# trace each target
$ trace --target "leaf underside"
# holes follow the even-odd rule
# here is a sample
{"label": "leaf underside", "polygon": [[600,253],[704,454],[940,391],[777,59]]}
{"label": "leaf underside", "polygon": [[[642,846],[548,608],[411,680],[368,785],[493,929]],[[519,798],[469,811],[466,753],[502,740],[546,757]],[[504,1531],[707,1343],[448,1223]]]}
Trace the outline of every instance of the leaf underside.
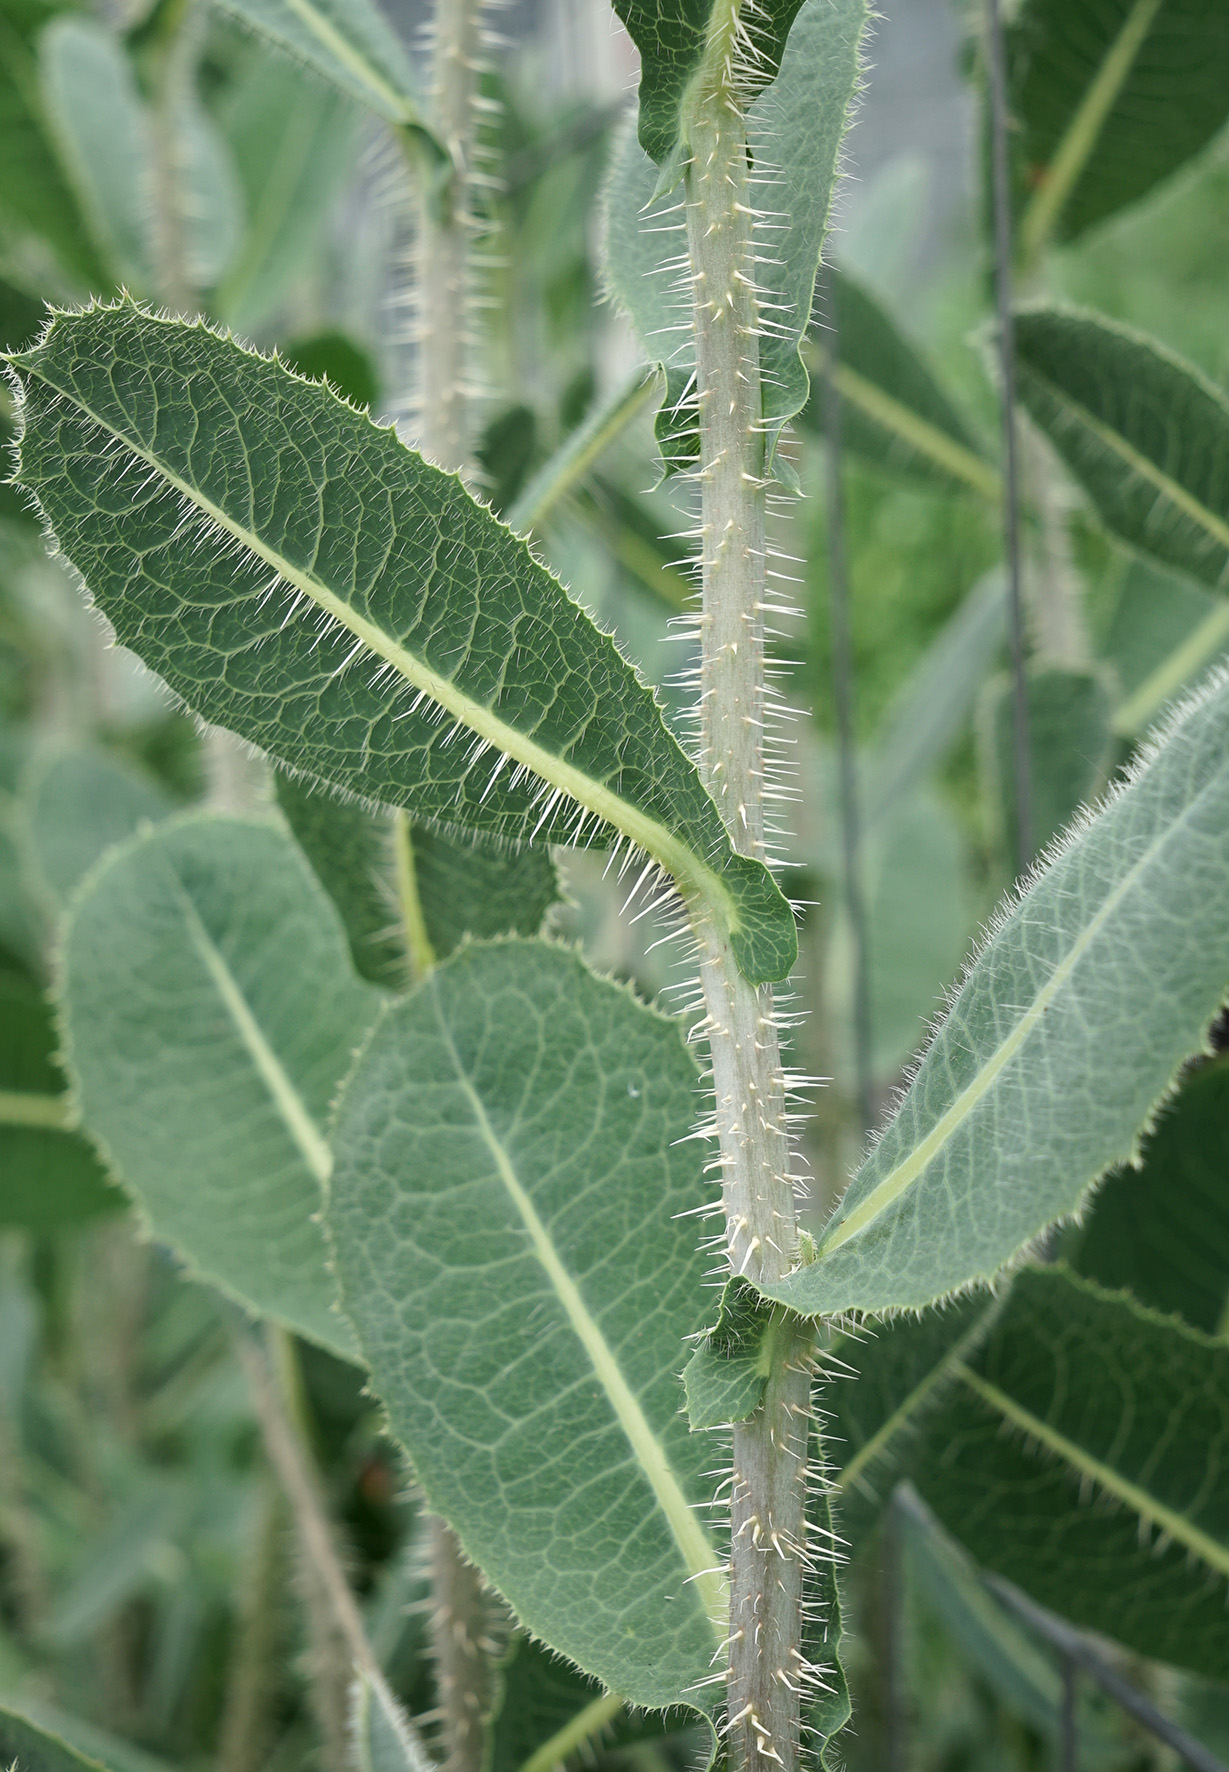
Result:
{"label": "leaf underside", "polygon": [[738,964],[753,981],[786,976],[797,954],[792,914],[764,864],[735,851],[712,799],[664,723],[650,691],[529,549],[466,492],[457,478],[432,467],[331,392],[196,325],[156,318],[125,302],[56,318],[37,348],[13,360],[26,377],[19,481],[35,493],[59,543],[120,635],[190,706],[308,776],[371,801],[405,806],[422,820],[500,842],[611,842],[621,833],[663,866],[698,913],[728,930]]}
{"label": "leaf underside", "polygon": [[1229,866],[1229,682],[1221,677],[1185,709],[1124,789],[1073,834],[995,931],[973,966],[907,1092],[820,1239],[818,1259],[763,1291],[807,1315],[921,1306],[991,1276],[1049,1223],[1076,1210],[1105,1168],[1130,1156],[1138,1133],[1184,1060],[1197,1049],[1229,983],[1229,897],[1222,886]]}
{"label": "leaf underside", "polygon": [[354,1340],[338,1312],[318,1215],[330,1163],[323,1133],[333,1095],[376,1014],[381,996],[354,976],[336,912],[289,837],[275,825],[199,814],[181,818],[110,853],[75,904],[64,935],[61,982],[68,1064],[86,1128],[157,1234],[173,1246],[195,1275],[352,1360]]}
{"label": "leaf underside", "polygon": [[575,953],[542,942],[467,945],[383,1017],[343,1093],[337,1113],[328,1223],[345,1301],[394,1431],[406,1446],[428,1499],[530,1630],[629,1701],[653,1708],[685,1701],[708,1710],[714,1689],[697,1690],[724,1635],[723,1553],[705,1524],[712,1445],[687,1429],[678,1375],[706,1307],[694,1212],[706,1197],[694,1142],[682,1142],[694,1119],[696,1071],[674,1025],[590,973]]}

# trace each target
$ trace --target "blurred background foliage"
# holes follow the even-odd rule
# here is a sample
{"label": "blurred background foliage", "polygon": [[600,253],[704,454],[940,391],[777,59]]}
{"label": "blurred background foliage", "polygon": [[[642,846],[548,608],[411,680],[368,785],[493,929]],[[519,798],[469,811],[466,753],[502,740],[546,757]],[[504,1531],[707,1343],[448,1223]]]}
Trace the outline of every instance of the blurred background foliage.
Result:
{"label": "blurred background foliage", "polygon": [[[0,1126],[0,1695],[118,1772],[215,1765],[228,1772],[335,1766],[338,1668],[269,1471],[227,1308],[144,1236],[64,1111],[47,979],[58,910],[109,843],[193,800],[243,805],[270,793],[259,767],[177,711],[131,657],[110,648],[10,488],[0,489],[0,1089],[46,1100],[40,1123]],[[873,1098],[884,1106],[1010,878],[996,392],[989,366],[976,21],[942,0],[899,0],[879,23],[836,234],[838,347],[844,371],[882,379],[959,450],[937,460],[848,397],[843,469],[863,810]],[[217,12],[187,0],[83,8],[47,0],[0,0],[0,343],[15,348],[37,333],[44,307],[118,289],[208,315],[377,412],[412,422],[411,219],[388,143],[360,109]],[[486,494],[501,512],[638,357],[626,328],[603,296],[596,197],[633,74],[632,52],[599,0],[527,0],[501,11],[489,69],[488,316],[482,469]],[[1062,1682],[1054,1654],[1001,1606],[938,1528],[902,1506],[850,1552],[857,1724],[845,1747],[851,1768],[885,1768],[907,1723],[909,1767],[941,1772],[1056,1766]],[[1038,442],[1029,450],[1036,552],[1066,605],[1032,594],[1038,848],[1111,778],[1150,719],[1229,638],[1210,591],[1131,560],[1109,543]],[[808,1136],[820,1215],[856,1154],[855,961],[839,869],[823,431],[812,403],[791,446],[807,497],[775,520],[801,612],[785,636],[803,798],[783,847],[791,889],[805,902],[798,1055],[824,1086]],[[1023,291],[1058,294],[1145,328],[1223,385],[1229,373],[1229,65],[1209,49],[1220,83],[1202,140],[1020,271]],[[1085,1273],[1218,1335],[1226,1328],[1229,1137],[1223,1058],[1194,1071],[1136,1172],[1111,1181],[1087,1228],[1067,1233],[1066,1249]],[[648,411],[614,442],[539,531],[539,548],[678,711],[688,642],[674,622],[690,590],[687,498],[658,482]],[[432,1711],[414,1497],[355,1371],[304,1343],[287,1349],[300,1410],[378,1654],[416,1716]],[[650,931],[622,923],[598,859],[571,856],[556,928],[654,997],[678,978]],[[1229,1691],[1135,1658],[1131,1677],[1223,1754],[1229,1754]],[[1081,1765],[1123,1772],[1174,1763],[1110,1703],[1083,1695]],[[623,1728],[589,1758],[658,1772],[695,1754],[690,1736]],[[1040,40],[1021,27],[1011,39],[1020,154],[1033,151],[1028,97]],[[514,1705],[494,1737],[501,1766],[523,1763]],[[387,14],[415,53],[424,21],[405,1]],[[507,1690],[526,1693],[528,1646],[512,1642]],[[1022,25],[1041,30],[1052,8],[1030,4]]]}

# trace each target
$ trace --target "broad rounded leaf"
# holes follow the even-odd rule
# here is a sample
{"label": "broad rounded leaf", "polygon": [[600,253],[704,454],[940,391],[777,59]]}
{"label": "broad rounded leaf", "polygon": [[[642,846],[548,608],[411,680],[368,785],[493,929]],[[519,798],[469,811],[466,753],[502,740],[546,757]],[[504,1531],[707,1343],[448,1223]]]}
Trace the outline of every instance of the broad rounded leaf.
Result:
{"label": "broad rounded leaf", "polygon": [[331,1163],[324,1133],[330,1103],[382,999],[354,975],[337,914],[292,841],[277,825],[198,814],[178,819],[110,854],[83,887],[64,934],[61,977],[67,1060],[84,1125],[159,1237],[172,1244],[195,1274],[351,1359],[355,1344],[339,1313],[318,1217]]}
{"label": "broad rounded leaf", "polygon": [[13,360],[26,377],[20,479],[37,497],[58,540],[121,637],[193,707],[308,775],[371,800],[406,806],[418,818],[502,841],[612,841],[620,832],[672,875],[693,912],[727,934],[740,967],[755,982],[787,976],[797,952],[792,913],[763,863],[735,851],[715,805],[633,669],[527,548],[459,484],[332,393],[210,331],[116,304],[56,318],[36,348]]}
{"label": "broad rounded leaf", "polygon": [[818,1259],[763,1291],[807,1314],[920,1306],[992,1275],[1050,1222],[1075,1213],[1104,1169],[1131,1156],[1141,1129],[1187,1057],[1198,1048],[1229,983],[1229,678],[1221,676],[1184,709],[1105,809],[1079,826],[1000,921],[973,965],[899,1106],[820,1237]]}
{"label": "broad rounded leaf", "polygon": [[542,942],[469,944],[382,1017],[338,1104],[328,1222],[345,1302],[393,1429],[408,1451],[427,1498],[529,1629],[629,1701],[654,1708],[685,1701],[709,1709],[714,1689],[698,1690],[725,1635],[724,1551],[707,1528],[712,1443],[687,1430],[679,1374],[707,1306],[695,1216],[706,1200],[698,1146],[685,1138],[695,1117],[697,1072],[676,1025],[640,1005],[625,989],[594,977],[575,953]]}

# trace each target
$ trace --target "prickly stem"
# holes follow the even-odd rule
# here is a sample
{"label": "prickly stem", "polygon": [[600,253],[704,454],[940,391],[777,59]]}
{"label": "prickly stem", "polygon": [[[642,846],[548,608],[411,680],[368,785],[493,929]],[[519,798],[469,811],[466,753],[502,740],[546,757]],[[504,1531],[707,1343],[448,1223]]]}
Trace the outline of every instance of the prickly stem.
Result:
{"label": "prickly stem", "polygon": [[[764,851],[763,736],[766,692],[762,625],[766,588],[766,501],[749,168],[737,70],[740,0],[731,0],[711,38],[704,75],[692,95],[686,194],[699,402],[703,598],[701,618],[701,758],[705,779],[740,850],[761,857]],[[799,1743],[807,1427],[810,1381],[802,1355],[809,1333],[801,1326],[781,1336],[762,1407],[735,1431],[727,1740],[733,1766],[744,1772],[796,1766]],[[741,976],[728,945],[712,934],[702,940],[702,964],[730,1266],[750,1278],[777,1279],[797,1260],[798,1241],[785,1118],[785,1087],[771,987],[753,987]]]}

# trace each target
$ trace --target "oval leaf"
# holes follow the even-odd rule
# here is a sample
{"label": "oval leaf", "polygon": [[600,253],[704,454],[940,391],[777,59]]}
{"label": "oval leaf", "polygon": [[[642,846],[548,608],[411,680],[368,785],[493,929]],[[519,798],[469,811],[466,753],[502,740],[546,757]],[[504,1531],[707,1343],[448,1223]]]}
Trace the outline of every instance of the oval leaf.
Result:
{"label": "oval leaf", "polygon": [[351,1359],[354,1342],[338,1311],[318,1216],[331,1162],[323,1130],[334,1093],[376,1013],[380,995],[355,977],[335,910],[286,833],[269,824],[192,814],[109,854],[76,903],[64,935],[61,981],[67,1060],[83,1122],[159,1237],[172,1244],[199,1277]]}
{"label": "oval leaf", "polygon": [[763,863],[737,852],[697,772],[667,728],[650,691],[523,542],[469,496],[456,477],[433,467],[334,394],[198,325],[157,318],[123,302],[56,318],[35,350],[13,359],[26,375],[20,481],[36,494],[59,543],[120,635],[189,705],[311,777],[460,830],[512,842],[630,839],[672,876],[693,912],[727,933],[742,971],[755,982],[786,977],[797,954],[792,913]]}
{"label": "oval leaf", "polygon": [[992,1275],[1048,1223],[1076,1212],[1102,1171],[1132,1154],[1140,1129],[1202,1038],[1229,982],[1229,678],[1222,676],[1186,708],[1105,809],[1077,828],[998,926],[968,974],[899,1108],[852,1183],[819,1242],[818,1259],[763,1291],[806,1314],[921,1306]]}
{"label": "oval leaf", "polygon": [[689,1336],[703,1327],[706,1267],[692,1214],[706,1203],[697,1144],[685,1139],[694,1119],[697,1072],[676,1025],[642,1006],[622,987],[597,979],[574,953],[542,942],[467,945],[382,1018],[338,1104],[328,1220],[344,1297],[394,1431],[406,1446],[427,1497],[530,1630],[630,1702],[656,1708],[684,1701],[711,1709],[710,1664],[726,1634],[725,1554],[704,1524],[713,1447],[687,1430],[679,1378]]}
{"label": "oval leaf", "polygon": [[1022,403],[1049,437],[1087,493],[1105,526],[1132,546],[1222,592],[1229,586],[1229,400],[1195,368],[1140,334],[1096,315],[1052,308],[1032,308],[1019,313],[1016,320],[1018,391]]}

